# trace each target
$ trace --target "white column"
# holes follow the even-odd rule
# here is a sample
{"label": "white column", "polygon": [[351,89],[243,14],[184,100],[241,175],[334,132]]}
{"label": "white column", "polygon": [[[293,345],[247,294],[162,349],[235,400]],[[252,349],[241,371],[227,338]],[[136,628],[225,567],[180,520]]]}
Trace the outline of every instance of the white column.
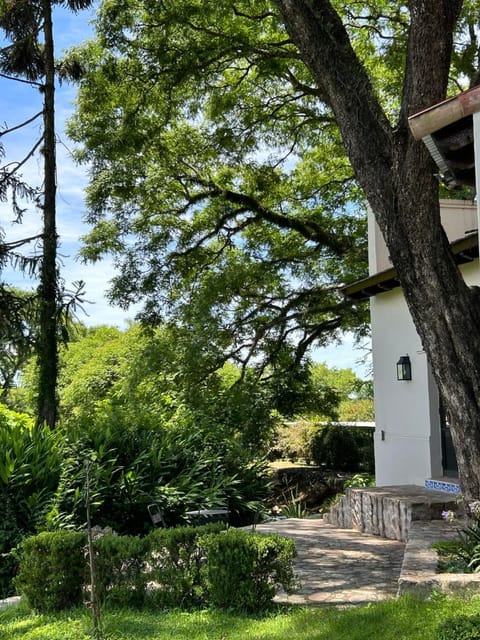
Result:
{"label": "white column", "polygon": [[479,197],[480,191],[480,111],[473,114],[474,147],[475,161],[476,180],[477,206],[477,229],[480,229],[480,201]]}

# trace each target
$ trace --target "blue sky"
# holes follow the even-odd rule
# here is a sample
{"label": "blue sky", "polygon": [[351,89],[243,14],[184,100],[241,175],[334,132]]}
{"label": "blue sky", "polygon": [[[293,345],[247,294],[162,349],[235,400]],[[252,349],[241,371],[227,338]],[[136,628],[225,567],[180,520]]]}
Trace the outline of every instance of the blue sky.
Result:
{"label": "blue sky", "polygon": [[[73,110],[76,91],[75,86],[64,84],[56,89],[56,123],[58,140],[57,151],[58,170],[57,214],[62,274],[68,288],[74,281],[83,280],[86,284],[86,298],[93,303],[85,306],[88,316],[80,315],[80,319],[88,325],[108,324],[124,328],[128,320],[134,318],[135,310],[125,311],[108,304],[105,294],[109,281],[114,274],[114,268],[110,260],[105,260],[95,265],[86,265],[78,261],[79,239],[88,230],[82,221],[85,210],[84,191],[88,179],[86,167],[77,167],[71,157],[72,144],[64,133],[65,122]],[[41,109],[40,95],[37,90],[24,84],[0,78],[0,101],[1,125],[11,127],[29,118]],[[92,34],[91,21],[94,15],[93,9],[75,14],[64,9],[55,7],[55,36],[57,57],[63,50],[82,42]],[[369,365],[359,363],[366,352],[354,348],[352,336],[346,336],[343,345],[331,345],[323,349],[316,349],[314,355],[315,359],[340,368],[352,368],[363,377],[368,375]],[[22,225],[13,224],[10,206],[0,203],[0,226],[4,229],[7,241],[37,234],[41,231],[40,213],[31,206],[25,214]],[[15,161],[21,159],[39,137],[41,124],[39,119],[23,130],[4,137],[6,161]],[[41,179],[42,161],[38,155],[23,168],[22,175],[29,184],[39,184]],[[27,289],[33,289],[36,284],[18,275],[6,270],[2,278],[9,283]]]}

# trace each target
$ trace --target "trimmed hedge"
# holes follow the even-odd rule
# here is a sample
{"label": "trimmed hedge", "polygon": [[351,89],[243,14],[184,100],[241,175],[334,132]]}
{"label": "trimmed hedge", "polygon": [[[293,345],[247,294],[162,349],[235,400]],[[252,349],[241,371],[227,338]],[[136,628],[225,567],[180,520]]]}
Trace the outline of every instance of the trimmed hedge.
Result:
{"label": "trimmed hedge", "polygon": [[[264,609],[271,603],[278,585],[289,591],[293,584],[292,561],[295,555],[294,541],[272,534],[266,535],[233,529],[225,530],[221,523],[204,526],[154,530],[145,538],[107,534],[95,539],[97,593],[102,600],[114,604],[137,607],[148,605],[158,608],[188,607],[213,605],[219,607],[257,611]],[[26,539],[21,548],[20,572],[16,582],[19,592],[25,594],[32,607],[41,612],[70,608],[80,604],[89,581],[88,558],[86,551],[86,534],[69,531],[50,532]]]}
{"label": "trimmed hedge", "polygon": [[201,541],[205,535],[211,534],[216,537],[221,532],[225,532],[225,524],[218,523],[194,527],[180,527],[172,529],[155,529],[148,535],[149,547],[148,565],[150,578],[153,587],[148,594],[148,598],[151,603],[159,607],[187,607],[198,606],[207,604],[207,599],[203,577],[201,571],[205,561],[201,546]]}
{"label": "trimmed hedge", "polygon": [[19,572],[15,580],[16,589],[25,595],[33,608],[42,612],[56,611],[81,605],[83,596],[83,588],[87,570],[84,550],[87,540],[85,533],[67,531],[44,532],[32,537],[26,538],[21,544],[20,548],[21,558]]}
{"label": "trimmed hedge", "polygon": [[223,535],[208,535],[199,540],[206,556],[205,576],[209,603],[217,607],[249,611],[263,610],[271,604],[277,587],[281,586],[286,592],[293,591],[294,579],[292,563],[295,553],[294,541],[274,534],[251,533],[243,530],[230,529]]}
{"label": "trimmed hedge", "polygon": [[149,548],[147,539],[133,536],[120,536],[110,533],[94,539],[95,559],[95,566],[97,582],[97,592],[102,600],[121,606],[140,606],[144,604],[147,589],[148,577],[145,571],[145,561]]}

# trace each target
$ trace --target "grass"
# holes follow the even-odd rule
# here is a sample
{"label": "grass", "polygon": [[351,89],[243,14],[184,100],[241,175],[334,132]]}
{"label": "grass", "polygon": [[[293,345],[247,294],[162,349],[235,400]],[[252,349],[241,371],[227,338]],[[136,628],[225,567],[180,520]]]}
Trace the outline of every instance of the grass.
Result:
{"label": "grass", "polygon": [[[428,601],[421,601],[410,597],[346,609],[332,608],[303,608],[283,607],[264,615],[251,616],[217,611],[174,612],[159,612],[123,610],[112,610],[104,612],[103,623],[105,640],[281,640],[414,640],[436,640],[435,628],[448,616],[480,613],[480,596],[464,599],[435,596]],[[24,605],[0,611],[0,640],[88,640],[93,637],[91,617],[89,611],[79,610],[53,615],[35,615]]]}

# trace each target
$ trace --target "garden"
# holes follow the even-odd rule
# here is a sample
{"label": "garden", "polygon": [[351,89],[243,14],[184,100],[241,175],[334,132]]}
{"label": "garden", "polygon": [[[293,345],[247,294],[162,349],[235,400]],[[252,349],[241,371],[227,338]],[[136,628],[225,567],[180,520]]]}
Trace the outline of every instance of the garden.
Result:
{"label": "garden", "polygon": [[[249,525],[270,517],[319,515],[322,507],[340,490],[351,475],[372,471],[371,436],[330,424],[359,401],[360,411],[371,410],[370,390],[351,372],[329,372],[324,365],[314,366],[300,388],[279,393],[279,376],[263,383],[253,370],[242,373],[230,364],[208,377],[199,376],[198,368],[171,330],[164,327],[149,333],[136,324],[124,332],[106,327],[87,329],[78,324],[67,348],[61,350],[59,386],[60,418],[56,430],[34,422],[36,359],[27,362],[17,384],[0,407],[0,515],[0,596],[7,597],[18,591],[26,594],[36,610],[51,610],[34,591],[40,585],[53,585],[56,579],[38,569],[48,556],[51,566],[58,566],[43,546],[32,561],[30,545],[50,539],[58,557],[72,558],[73,539],[77,555],[87,544],[80,541],[90,523],[95,530],[108,533],[96,540],[108,557],[98,556],[101,565],[129,567],[124,585],[118,577],[99,578],[110,601],[120,593],[133,595],[142,606],[153,598],[146,585],[154,582],[165,585],[154,594],[166,598],[166,580],[133,571],[147,565],[153,567],[152,554],[161,554],[174,543],[158,542],[163,535],[183,536],[191,523],[186,513],[200,508],[227,508],[231,528],[218,539],[241,547],[240,538],[233,538],[236,527]],[[190,607],[212,603],[212,572],[221,552],[205,539],[186,555],[206,560],[198,577],[182,575],[178,582],[190,583],[191,595],[175,596],[168,605],[185,601]],[[283,551],[282,541],[271,542],[273,551],[258,550],[265,538],[253,536],[258,554],[270,554],[277,564],[264,574],[271,600],[273,584],[289,585],[293,550]],[[166,529],[154,529],[148,510],[150,504],[158,505]],[[81,578],[75,578],[77,598],[61,606],[79,606],[78,594],[85,592],[85,569],[82,564]],[[337,379],[320,387],[317,379],[320,373]],[[263,600],[257,592],[254,601],[259,607]],[[310,419],[287,421],[300,414]],[[186,556],[176,560],[184,568]],[[287,401],[291,414],[284,415]]]}

